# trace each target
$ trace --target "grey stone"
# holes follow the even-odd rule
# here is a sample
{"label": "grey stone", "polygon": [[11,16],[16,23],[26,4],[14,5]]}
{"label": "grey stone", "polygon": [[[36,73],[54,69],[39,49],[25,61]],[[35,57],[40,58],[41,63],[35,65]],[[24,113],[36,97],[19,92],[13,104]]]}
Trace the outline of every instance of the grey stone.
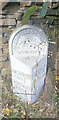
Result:
{"label": "grey stone", "polygon": [[2,2],[2,9],[6,6],[7,2]]}
{"label": "grey stone", "polygon": [[31,6],[31,1],[27,2],[20,2],[20,4],[22,7],[25,6]]}
{"label": "grey stone", "polygon": [[0,19],[0,24],[1,28],[3,26],[16,26],[16,20],[14,19]]}
{"label": "grey stone", "polygon": [[46,89],[48,91],[44,91],[47,93],[44,93],[44,101],[47,101],[45,102],[50,103],[52,100],[52,96],[55,89],[54,90],[55,84],[55,77],[53,73],[50,68],[48,69],[47,78],[46,77],[47,81],[46,80],[47,83],[44,90]]}
{"label": "grey stone", "polygon": [[59,52],[58,50],[56,57],[56,62],[57,74],[59,74]]}
{"label": "grey stone", "polygon": [[12,15],[13,14],[9,15],[9,14],[5,16],[10,19],[13,18],[17,19],[18,21],[19,17],[20,19],[21,13],[18,13],[16,12]]}
{"label": "grey stone", "polygon": [[55,83],[55,77],[53,73],[49,67],[48,73],[47,84],[48,93],[53,92],[54,91]]}
{"label": "grey stone", "polygon": [[4,15],[0,15],[0,20],[2,18],[6,18],[6,16]]}

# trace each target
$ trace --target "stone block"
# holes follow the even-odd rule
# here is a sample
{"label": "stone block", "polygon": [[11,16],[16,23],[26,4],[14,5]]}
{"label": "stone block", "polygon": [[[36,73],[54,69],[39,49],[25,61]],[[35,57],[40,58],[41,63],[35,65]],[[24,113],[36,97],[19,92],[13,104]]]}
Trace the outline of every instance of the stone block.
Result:
{"label": "stone block", "polygon": [[7,44],[7,40],[6,37],[2,37],[2,44]]}
{"label": "stone block", "polygon": [[7,44],[2,44],[1,50],[2,54],[2,57],[7,56],[9,56],[9,49]]}
{"label": "stone block", "polygon": [[27,2],[20,2],[20,6],[24,7],[25,6],[31,6],[31,1]]}
{"label": "stone block", "polygon": [[2,69],[1,73],[3,77],[4,76],[7,74],[6,69]]}
{"label": "stone block", "polygon": [[50,103],[52,100],[52,96],[55,89],[55,83],[56,83],[54,74],[53,73],[49,67],[48,72],[46,78],[45,82],[46,80],[46,82],[43,94],[43,101],[48,102],[46,103]]}
{"label": "stone block", "polygon": [[2,2],[2,10],[7,4],[7,2]]}
{"label": "stone block", "polygon": [[0,19],[0,24],[1,28],[3,26],[16,26],[16,20],[14,19]]}
{"label": "stone block", "polygon": [[4,15],[0,15],[0,19],[5,18],[7,17]]}
{"label": "stone block", "polygon": [[10,74],[10,68],[3,68],[1,71],[2,76],[6,76],[5,75],[9,76]]}
{"label": "stone block", "polygon": [[8,49],[9,45],[7,44],[2,44],[2,48],[4,49]]}
{"label": "stone block", "polygon": [[5,61],[7,60],[7,56],[3,55],[2,54],[2,59],[0,60]]}
{"label": "stone block", "polygon": [[2,54],[0,57],[0,62],[2,62]]}
{"label": "stone block", "polygon": [[9,56],[9,52],[8,49],[3,49],[2,56],[2,57],[7,56]]}
{"label": "stone block", "polygon": [[9,19],[14,18],[17,20],[20,19],[22,13],[16,12],[12,15],[9,15],[9,14],[5,16]]}
{"label": "stone block", "polygon": [[6,61],[2,63],[2,68],[6,68],[5,69],[9,67],[10,67],[10,62],[8,61]]}

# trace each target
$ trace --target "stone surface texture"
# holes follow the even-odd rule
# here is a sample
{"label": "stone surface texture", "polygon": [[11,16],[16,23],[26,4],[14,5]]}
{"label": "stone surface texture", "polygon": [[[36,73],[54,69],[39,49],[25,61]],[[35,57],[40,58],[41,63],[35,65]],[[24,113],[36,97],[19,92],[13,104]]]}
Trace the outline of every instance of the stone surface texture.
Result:
{"label": "stone surface texture", "polygon": [[2,10],[7,4],[7,2],[2,2]]}

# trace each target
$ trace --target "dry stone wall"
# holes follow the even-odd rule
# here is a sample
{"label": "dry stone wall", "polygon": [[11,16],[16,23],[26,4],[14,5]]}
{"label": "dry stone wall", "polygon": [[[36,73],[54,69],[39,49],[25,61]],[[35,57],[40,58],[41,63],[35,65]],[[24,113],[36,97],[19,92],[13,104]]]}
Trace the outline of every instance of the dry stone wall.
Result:
{"label": "dry stone wall", "polygon": [[[16,4],[15,2],[13,6],[13,3],[9,6],[7,8],[6,6],[4,10],[0,11],[0,28],[2,31],[0,33],[0,39],[1,37],[0,41],[1,45],[0,43],[0,72],[3,84],[2,84],[4,89],[5,87],[4,86],[6,86],[7,90],[10,90],[12,85],[12,80],[11,77],[12,79],[11,72],[10,60],[9,51],[9,41],[11,34],[13,31],[15,29],[20,26],[21,26],[21,21],[20,20],[22,15],[25,10],[25,7],[22,7],[22,4],[20,8],[19,4],[18,6],[17,3]],[[11,6],[11,10],[10,8]],[[14,10],[13,8],[14,7]],[[5,84],[6,83],[8,84]]]}

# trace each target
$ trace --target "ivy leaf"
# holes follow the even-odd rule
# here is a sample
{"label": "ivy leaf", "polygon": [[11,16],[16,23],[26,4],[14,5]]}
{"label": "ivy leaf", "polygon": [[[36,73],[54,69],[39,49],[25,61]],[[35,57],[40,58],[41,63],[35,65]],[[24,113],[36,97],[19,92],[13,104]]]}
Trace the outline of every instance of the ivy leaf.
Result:
{"label": "ivy leaf", "polygon": [[44,1],[43,6],[41,10],[40,16],[43,17],[45,17],[46,13],[47,13],[48,3],[49,2],[45,2]]}
{"label": "ivy leaf", "polygon": [[48,2],[44,2],[43,5],[43,6],[46,10],[48,7]]}
{"label": "ivy leaf", "polygon": [[30,7],[25,14],[24,13],[22,20],[23,18],[23,21],[27,22],[29,20],[30,16],[34,14],[34,13],[38,8],[39,7],[34,5]]}
{"label": "ivy leaf", "polygon": [[40,15],[42,17],[44,17],[46,15],[47,9],[43,8],[42,9]]}

